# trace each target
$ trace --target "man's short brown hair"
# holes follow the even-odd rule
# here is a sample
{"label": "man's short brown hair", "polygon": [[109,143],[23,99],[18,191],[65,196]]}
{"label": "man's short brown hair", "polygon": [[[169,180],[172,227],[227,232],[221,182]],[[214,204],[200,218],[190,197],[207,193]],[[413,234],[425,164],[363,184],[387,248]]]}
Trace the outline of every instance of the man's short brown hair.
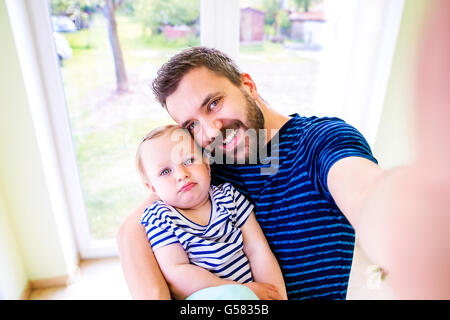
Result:
{"label": "man's short brown hair", "polygon": [[219,75],[224,76],[237,86],[241,86],[241,73],[236,64],[227,55],[216,49],[199,46],[189,48],[182,51],[174,56],[158,70],[157,75],[152,84],[152,88],[157,100],[166,108],[166,98],[170,95],[177,89],[179,83],[184,75],[194,68],[205,67]]}

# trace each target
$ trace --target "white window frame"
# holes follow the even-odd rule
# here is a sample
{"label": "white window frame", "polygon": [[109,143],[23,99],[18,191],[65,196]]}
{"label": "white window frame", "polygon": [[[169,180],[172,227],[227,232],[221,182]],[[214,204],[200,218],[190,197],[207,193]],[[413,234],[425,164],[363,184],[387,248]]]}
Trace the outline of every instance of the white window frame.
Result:
{"label": "white window frame", "polygon": [[[52,34],[49,9],[47,0],[6,0],[22,72],[24,76],[26,89],[29,94],[29,99],[35,127],[36,136],[42,156],[46,158],[46,173],[50,176],[56,176],[52,181],[56,181],[52,187],[52,197],[54,201],[60,201],[69,212],[71,223],[80,257],[84,259],[113,256],[118,254],[115,240],[95,240],[91,238],[78,168],[68,112],[66,105],[65,95]],[[57,214],[54,219],[58,219]]]}
{"label": "white window frame", "polygon": [[[51,149],[57,161],[57,167],[53,169],[61,176],[60,192],[64,193],[62,199],[70,212],[77,245],[82,259],[114,256],[118,254],[115,240],[92,240],[90,233],[76,156],[62,82],[53,41],[47,0],[7,0],[21,3],[10,6],[24,11],[24,15],[29,18],[29,22],[15,21],[15,27],[30,35],[36,52],[23,52],[26,48],[17,48],[22,52],[19,58],[22,67],[27,65],[26,61],[32,56],[37,62],[37,66],[31,66],[27,72],[35,75],[42,80],[41,87],[47,103],[32,112],[45,120],[47,132],[52,135],[52,139],[47,141],[54,141],[54,145]],[[362,94],[369,103],[364,110],[372,121],[360,124],[369,144],[373,146],[382,109],[400,22],[404,0],[379,0],[386,9],[382,27],[376,45],[381,49],[365,70],[356,70],[360,74],[370,74],[375,73],[373,77],[366,77],[365,90]],[[239,0],[201,0],[201,45],[215,47],[230,55],[234,60],[238,60],[239,50],[239,33],[240,11]],[[339,96],[328,92],[329,87],[322,83],[317,91],[319,97],[324,96],[334,103],[339,110],[355,110],[355,106],[345,106],[356,86],[361,87],[361,83],[350,82],[344,89],[344,94]],[[322,78],[331,77],[340,84],[342,80],[330,69],[324,68],[321,72]],[[353,2],[357,14],[358,2],[365,0],[344,0]],[[320,99],[317,100],[318,114],[327,109],[320,109]],[[351,63],[346,59],[345,66],[350,67]],[[341,51],[339,57],[345,56],[345,52]],[[38,90],[28,85],[31,91]],[[334,63],[343,63],[342,59]]]}
{"label": "white window frame", "polygon": [[235,61],[238,61],[239,49],[240,8],[238,0],[201,0],[200,5],[200,11],[201,29],[200,33],[201,41],[201,45],[209,47],[213,47],[225,53]]}

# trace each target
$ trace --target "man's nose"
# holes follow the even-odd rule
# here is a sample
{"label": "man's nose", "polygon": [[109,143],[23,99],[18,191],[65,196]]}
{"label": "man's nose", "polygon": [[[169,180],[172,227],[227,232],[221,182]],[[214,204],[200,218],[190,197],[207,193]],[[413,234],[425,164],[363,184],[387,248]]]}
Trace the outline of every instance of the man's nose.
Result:
{"label": "man's nose", "polygon": [[202,139],[201,143],[202,147],[205,147],[214,142],[215,139],[220,135],[221,135],[222,123],[220,120],[214,120],[212,121],[206,121],[202,127]]}

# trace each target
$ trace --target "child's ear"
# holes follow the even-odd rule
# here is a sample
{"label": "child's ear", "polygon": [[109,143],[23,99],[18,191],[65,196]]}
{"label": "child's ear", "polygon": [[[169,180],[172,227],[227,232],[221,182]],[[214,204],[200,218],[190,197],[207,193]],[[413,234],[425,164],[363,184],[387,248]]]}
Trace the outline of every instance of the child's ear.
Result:
{"label": "child's ear", "polygon": [[209,162],[209,159],[206,157],[204,157],[204,162],[207,168],[209,175],[210,177],[211,175],[211,170]]}
{"label": "child's ear", "polygon": [[151,181],[147,181],[146,180],[145,185],[150,191],[154,193],[155,191],[155,190],[151,183],[149,182]]}

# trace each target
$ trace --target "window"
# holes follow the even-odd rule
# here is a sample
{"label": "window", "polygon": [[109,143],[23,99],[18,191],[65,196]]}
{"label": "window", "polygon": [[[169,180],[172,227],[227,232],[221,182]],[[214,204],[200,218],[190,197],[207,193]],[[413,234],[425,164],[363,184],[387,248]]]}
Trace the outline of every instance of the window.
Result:
{"label": "window", "polygon": [[322,50],[324,45],[322,36],[326,23],[326,8],[323,0],[303,1],[259,0],[240,0],[240,30],[239,63],[243,70],[249,73],[257,84],[259,92],[266,101],[275,109],[287,115],[297,113],[306,116],[314,114],[313,103]]}

